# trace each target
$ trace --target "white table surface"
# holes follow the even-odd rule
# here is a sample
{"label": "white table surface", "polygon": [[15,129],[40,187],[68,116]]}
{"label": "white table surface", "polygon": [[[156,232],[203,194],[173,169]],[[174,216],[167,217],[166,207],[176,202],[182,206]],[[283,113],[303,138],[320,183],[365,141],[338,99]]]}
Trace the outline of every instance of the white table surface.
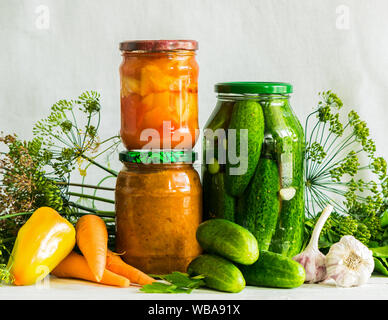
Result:
{"label": "white table surface", "polygon": [[246,287],[242,292],[235,294],[225,293],[204,289],[195,290],[190,294],[146,294],[139,291],[139,287],[132,286],[128,288],[119,288],[96,284],[80,280],[60,279],[53,277],[48,278],[46,282],[38,286],[26,286],[22,287],[10,286],[5,285],[0,287],[0,300],[15,299],[45,299],[49,300],[56,299],[64,300],[68,299],[83,300],[105,300],[109,299],[120,300],[183,300],[187,299],[192,300],[272,300],[331,300],[352,299],[350,300],[388,299],[388,277],[373,276],[366,285],[360,287],[348,288],[339,288],[329,284],[305,284],[298,288],[292,289],[277,289],[253,287]]}

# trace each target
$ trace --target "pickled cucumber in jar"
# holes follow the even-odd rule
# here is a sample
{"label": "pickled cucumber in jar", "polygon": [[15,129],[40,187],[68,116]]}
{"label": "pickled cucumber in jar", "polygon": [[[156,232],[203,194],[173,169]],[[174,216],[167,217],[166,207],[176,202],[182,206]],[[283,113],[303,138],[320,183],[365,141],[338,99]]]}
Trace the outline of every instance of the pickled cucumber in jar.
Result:
{"label": "pickled cucumber in jar", "polygon": [[[204,217],[211,218],[233,217],[235,221],[249,230],[255,235],[262,250],[269,250],[289,256],[299,253],[303,241],[304,221],[304,135],[303,130],[289,103],[289,95],[292,91],[292,85],[285,83],[239,82],[217,84],[215,88],[218,95],[217,105],[205,127],[213,133],[204,137],[203,168]],[[234,174],[239,166],[243,168],[240,173]],[[232,215],[230,208],[235,208]]]}

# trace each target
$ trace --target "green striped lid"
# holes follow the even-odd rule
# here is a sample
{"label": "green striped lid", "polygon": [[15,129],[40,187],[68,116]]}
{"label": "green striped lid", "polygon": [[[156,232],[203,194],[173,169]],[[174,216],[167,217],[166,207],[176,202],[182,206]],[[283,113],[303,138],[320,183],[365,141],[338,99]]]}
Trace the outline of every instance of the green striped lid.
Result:
{"label": "green striped lid", "polygon": [[119,160],[123,162],[134,163],[152,164],[167,163],[194,163],[197,159],[197,153],[193,151],[185,150],[132,150],[130,151],[123,151],[119,153]]}

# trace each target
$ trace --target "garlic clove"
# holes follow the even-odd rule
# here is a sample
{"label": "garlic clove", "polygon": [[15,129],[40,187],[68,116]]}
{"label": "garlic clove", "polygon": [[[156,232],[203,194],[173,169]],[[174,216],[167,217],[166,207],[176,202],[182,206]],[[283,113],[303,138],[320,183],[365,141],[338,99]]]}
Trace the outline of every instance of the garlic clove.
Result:
{"label": "garlic clove", "polygon": [[325,257],[319,250],[309,249],[311,250],[306,250],[302,253],[294,257],[293,260],[297,261],[304,267],[306,275],[305,278],[305,282],[310,283],[316,283],[321,281],[325,279],[326,277]]}
{"label": "garlic clove", "polygon": [[282,200],[287,201],[291,201],[289,200],[293,199],[296,194],[296,189],[292,187],[288,187],[290,188],[284,188],[279,191],[279,194]]}
{"label": "garlic clove", "polygon": [[312,283],[316,283],[325,280],[326,276],[326,259],[324,255],[319,251],[318,246],[318,242],[321,231],[326,221],[333,210],[333,206],[328,205],[323,211],[315,226],[309,243],[305,250],[301,253],[292,258],[304,267],[306,274],[305,282]]}
{"label": "garlic clove", "polygon": [[345,287],[359,286],[367,283],[374,269],[374,263],[372,251],[370,250],[363,244],[352,236],[343,236],[339,242],[332,245],[326,257],[326,263],[327,277],[334,280],[338,286]]}

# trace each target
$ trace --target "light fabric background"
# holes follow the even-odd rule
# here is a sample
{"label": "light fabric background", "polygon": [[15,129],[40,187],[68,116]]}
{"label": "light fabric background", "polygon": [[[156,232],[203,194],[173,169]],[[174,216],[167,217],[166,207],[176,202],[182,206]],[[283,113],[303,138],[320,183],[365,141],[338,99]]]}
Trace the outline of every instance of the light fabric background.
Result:
{"label": "light fabric background", "polygon": [[195,39],[199,41],[198,59],[200,67],[199,92],[199,118],[202,129],[215,104],[214,83],[222,81],[287,81],[293,84],[292,106],[303,124],[307,115],[316,105],[319,91],[331,89],[344,99],[345,110],[356,109],[371,128],[372,137],[376,140],[378,153],[388,159],[387,129],[388,73],[388,1],[379,0],[136,0],[0,0],[0,131],[15,132],[23,138],[31,138],[31,130],[34,122],[47,115],[49,107],[59,99],[76,97],[82,90],[93,89],[101,93],[103,121],[101,127],[101,135],[106,138],[119,131],[119,78],[118,69],[121,59],[118,44],[121,40],[138,39]]}

